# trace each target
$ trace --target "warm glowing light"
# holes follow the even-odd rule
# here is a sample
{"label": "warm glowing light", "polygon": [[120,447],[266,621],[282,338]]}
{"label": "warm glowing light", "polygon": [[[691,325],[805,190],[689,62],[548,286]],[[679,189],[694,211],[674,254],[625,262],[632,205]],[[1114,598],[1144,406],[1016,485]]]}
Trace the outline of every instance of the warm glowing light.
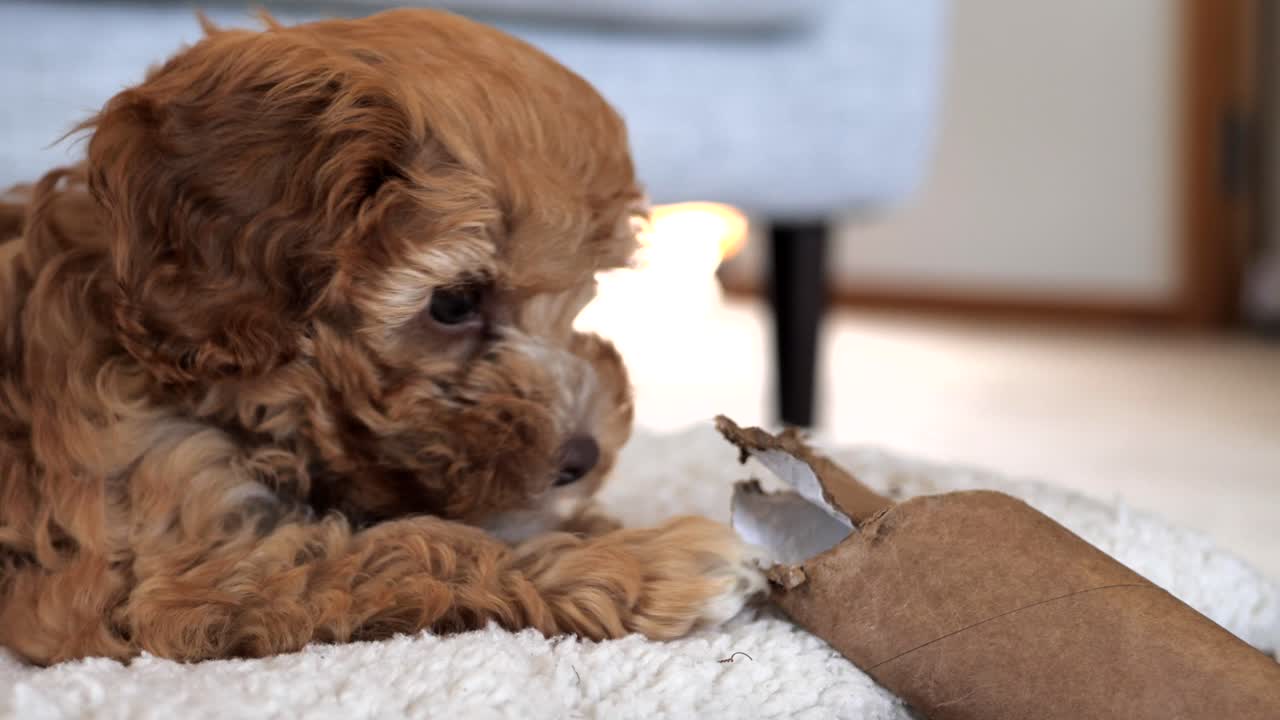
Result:
{"label": "warm glowing light", "polygon": [[747,239],[748,223],[745,215],[732,206],[708,202],[687,202],[657,206],[651,209],[650,223],[642,238],[642,243],[649,247],[664,246],[686,246],[714,243],[718,263],[735,255]]}
{"label": "warm glowing light", "polygon": [[[599,277],[599,290],[596,300],[583,311],[575,324],[581,329],[608,333],[611,327],[622,326],[644,328],[652,337],[639,333],[635,337],[636,343],[667,346],[684,329],[697,328],[696,318],[714,311],[721,301],[721,289],[715,273],[723,261],[740,250],[747,240],[748,221],[741,212],[730,206],[704,202],[688,202],[653,207],[648,220],[637,228],[640,248],[633,268],[604,274]],[[697,339],[691,337],[680,342],[692,345]]]}

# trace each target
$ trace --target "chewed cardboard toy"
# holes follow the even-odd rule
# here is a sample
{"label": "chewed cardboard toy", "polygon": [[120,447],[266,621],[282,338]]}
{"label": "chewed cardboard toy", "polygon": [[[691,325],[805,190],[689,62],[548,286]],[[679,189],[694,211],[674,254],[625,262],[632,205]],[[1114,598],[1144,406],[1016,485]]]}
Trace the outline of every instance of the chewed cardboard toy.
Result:
{"label": "chewed cardboard toy", "polygon": [[735,488],[731,523],[744,539],[770,549],[777,564],[768,570],[774,603],[794,621],[815,634],[926,717],[937,719],[1097,718],[1280,719],[1280,664],[1254,649],[1179,600],[1018,499],[993,491],[968,491],[913,498],[897,504],[874,493],[790,431],[775,435],[756,428],[743,429],[721,416],[716,425],[726,439],[792,488],[788,492],[766,493],[758,482],[744,481]]}

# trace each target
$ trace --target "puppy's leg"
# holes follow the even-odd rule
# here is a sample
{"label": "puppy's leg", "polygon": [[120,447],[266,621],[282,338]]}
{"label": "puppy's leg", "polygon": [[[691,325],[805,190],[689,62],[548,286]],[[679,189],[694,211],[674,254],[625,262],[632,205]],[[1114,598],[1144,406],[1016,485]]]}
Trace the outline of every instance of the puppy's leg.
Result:
{"label": "puppy's leg", "polygon": [[585,537],[595,537],[623,528],[622,523],[604,511],[598,504],[591,502],[569,517],[556,530]]}
{"label": "puppy's leg", "polygon": [[726,621],[764,584],[749,552],[726,527],[700,518],[684,518],[653,529],[615,531],[590,540],[558,532],[512,548],[473,528],[427,517],[393,522],[354,534],[340,518],[309,524],[285,523],[250,545],[178,549],[143,563],[148,571],[131,595],[123,615],[137,648],[159,655],[190,660],[229,656],[256,656],[295,650],[309,642],[380,638],[425,629],[452,631],[477,628],[491,621],[511,629],[534,628],[546,634],[572,633],[600,640],[637,632],[658,640],[680,636],[698,626]]}
{"label": "puppy's leg", "polygon": [[655,640],[677,638],[700,626],[718,625],[736,615],[750,598],[762,592],[766,585],[757,550],[742,543],[728,527],[700,517],[683,517],[654,528],[614,530],[591,538],[558,533],[535,539],[516,548],[509,564],[531,580],[543,599],[552,609],[557,632],[570,632],[595,639],[613,638],[635,631]]}
{"label": "puppy's leg", "polygon": [[414,518],[388,522],[356,533],[341,516],[315,520],[289,513],[266,487],[280,482],[293,466],[288,454],[268,452],[246,459],[229,439],[214,430],[179,426],[136,465],[129,481],[130,566],[128,598],[108,619],[135,650],[188,660],[233,656],[256,656],[295,650],[312,641],[342,642],[424,630],[450,631],[478,628],[491,621],[512,629],[534,628],[546,634],[571,633],[603,639],[637,631],[653,638],[674,638],[701,624],[719,623],[736,613],[765,584],[750,552],[728,527],[700,518],[679,519],[654,529],[613,531],[591,538],[556,532],[511,546],[475,527],[433,518]]}

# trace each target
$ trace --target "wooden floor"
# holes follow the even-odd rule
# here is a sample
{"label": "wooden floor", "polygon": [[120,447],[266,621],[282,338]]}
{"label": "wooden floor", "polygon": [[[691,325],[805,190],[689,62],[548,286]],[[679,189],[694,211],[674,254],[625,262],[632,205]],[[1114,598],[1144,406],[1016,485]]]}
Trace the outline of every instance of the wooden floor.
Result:
{"label": "wooden floor", "polygon": [[[1068,485],[1097,496],[1116,498],[1206,531],[1280,581],[1280,343],[1142,332],[969,322],[904,315],[841,312],[832,318],[825,345],[821,430],[840,442],[877,444],[937,460],[966,463]],[[658,429],[677,428],[724,412],[746,423],[768,420],[765,380],[769,375],[766,316],[758,305],[734,301],[691,312],[658,308],[604,328],[616,339],[629,363],[637,390],[639,423]]]}

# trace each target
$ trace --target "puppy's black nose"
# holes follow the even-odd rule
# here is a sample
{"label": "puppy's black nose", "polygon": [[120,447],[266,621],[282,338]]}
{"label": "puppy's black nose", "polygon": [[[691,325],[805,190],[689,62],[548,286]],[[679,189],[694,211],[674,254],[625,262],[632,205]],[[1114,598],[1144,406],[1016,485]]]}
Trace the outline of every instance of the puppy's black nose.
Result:
{"label": "puppy's black nose", "polygon": [[562,447],[560,455],[560,467],[554,485],[559,486],[567,485],[580,480],[591,472],[598,463],[600,456],[600,451],[597,443],[592,437],[585,435],[572,436]]}

